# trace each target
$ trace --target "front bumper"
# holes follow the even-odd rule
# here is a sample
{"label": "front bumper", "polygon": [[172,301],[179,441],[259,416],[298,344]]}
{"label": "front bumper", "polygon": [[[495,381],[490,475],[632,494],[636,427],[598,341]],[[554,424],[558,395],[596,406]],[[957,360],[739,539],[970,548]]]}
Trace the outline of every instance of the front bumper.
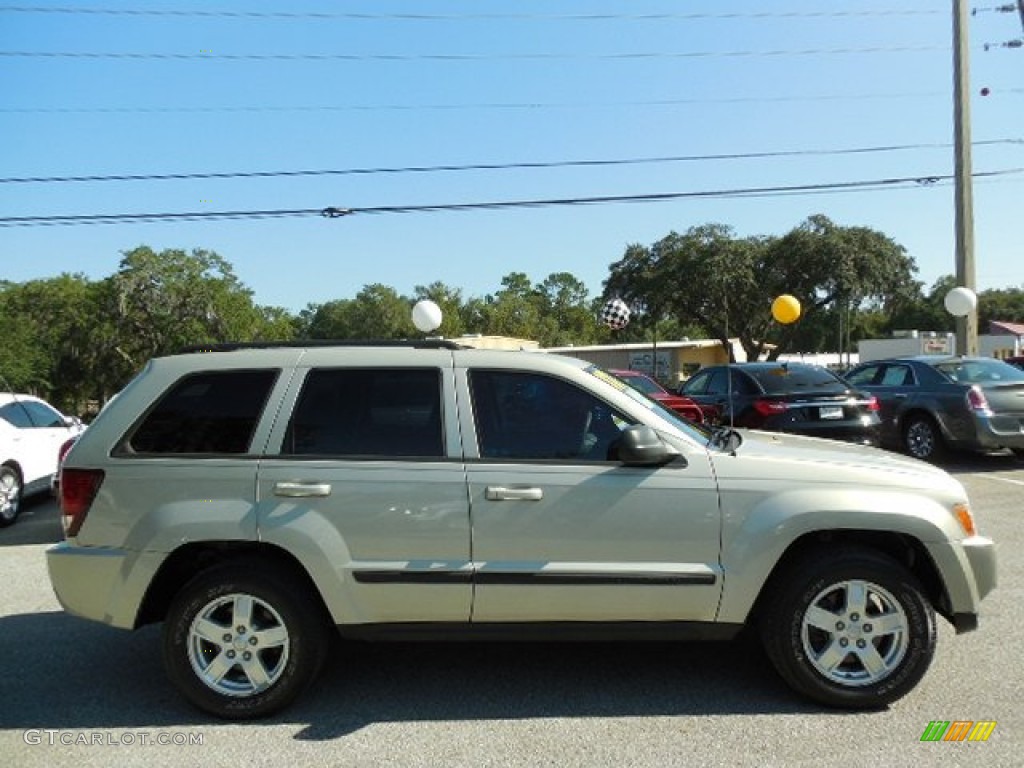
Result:
{"label": "front bumper", "polygon": [[997,582],[995,544],[989,539],[979,535],[957,542],[946,542],[929,546],[929,550],[946,588],[946,604],[941,606],[943,615],[951,621],[958,634],[977,629],[980,603],[995,587]]}

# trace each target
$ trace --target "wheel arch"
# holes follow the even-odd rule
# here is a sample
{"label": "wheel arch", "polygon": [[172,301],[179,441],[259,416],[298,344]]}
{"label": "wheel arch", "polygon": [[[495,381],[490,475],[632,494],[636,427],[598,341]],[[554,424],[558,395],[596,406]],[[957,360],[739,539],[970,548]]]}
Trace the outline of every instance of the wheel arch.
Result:
{"label": "wheel arch", "polygon": [[917,578],[934,609],[952,622],[951,602],[936,564],[921,541],[907,534],[891,531],[848,529],[834,529],[808,532],[792,542],[778,559],[761,588],[747,617],[748,626],[756,623],[771,595],[785,579],[788,573],[813,553],[820,552],[822,548],[858,547],[885,555],[904,567]]}
{"label": "wheel arch", "polygon": [[270,567],[285,569],[302,581],[321,606],[325,616],[330,616],[322,594],[313,579],[297,559],[282,548],[264,543],[244,541],[222,541],[185,544],[165,559],[148,587],[136,617],[134,628],[163,621],[175,596],[187,582],[199,573],[211,567],[231,562],[260,561]]}

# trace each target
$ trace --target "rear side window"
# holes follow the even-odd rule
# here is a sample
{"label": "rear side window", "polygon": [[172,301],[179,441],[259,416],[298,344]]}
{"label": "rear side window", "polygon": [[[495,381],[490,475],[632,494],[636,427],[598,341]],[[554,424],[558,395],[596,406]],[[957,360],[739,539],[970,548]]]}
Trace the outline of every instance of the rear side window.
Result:
{"label": "rear side window", "polygon": [[244,454],[249,452],[252,438],[278,374],[276,370],[208,371],[190,375],[178,381],[153,407],[138,426],[122,444],[121,452],[149,454]]}
{"label": "rear side window", "polygon": [[445,456],[441,403],[441,374],[438,368],[406,369],[345,369],[313,369],[306,378],[285,437],[282,453],[289,455],[373,457],[415,457],[436,458]]}

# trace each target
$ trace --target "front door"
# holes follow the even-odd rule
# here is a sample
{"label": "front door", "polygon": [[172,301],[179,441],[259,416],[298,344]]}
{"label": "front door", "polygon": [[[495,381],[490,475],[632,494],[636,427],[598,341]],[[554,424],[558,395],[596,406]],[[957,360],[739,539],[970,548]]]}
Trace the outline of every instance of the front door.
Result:
{"label": "front door", "polygon": [[699,449],[672,464],[657,468],[623,466],[615,457],[615,438],[630,420],[577,384],[537,373],[480,369],[459,372],[472,399],[472,417],[462,424],[464,434],[475,434],[476,447],[467,446],[467,471],[472,521],[474,583],[473,622],[612,621],[713,621],[722,587],[719,563],[720,519],[716,487],[707,455]]}

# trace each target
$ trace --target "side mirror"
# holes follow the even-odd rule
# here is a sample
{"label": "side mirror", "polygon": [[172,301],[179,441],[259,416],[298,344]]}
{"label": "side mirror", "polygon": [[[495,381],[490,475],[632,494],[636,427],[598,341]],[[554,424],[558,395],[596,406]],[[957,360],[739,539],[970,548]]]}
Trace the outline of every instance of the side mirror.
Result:
{"label": "side mirror", "polygon": [[618,459],[627,466],[657,466],[665,464],[674,458],[677,454],[671,452],[652,427],[644,425],[632,425],[623,431],[618,447]]}

